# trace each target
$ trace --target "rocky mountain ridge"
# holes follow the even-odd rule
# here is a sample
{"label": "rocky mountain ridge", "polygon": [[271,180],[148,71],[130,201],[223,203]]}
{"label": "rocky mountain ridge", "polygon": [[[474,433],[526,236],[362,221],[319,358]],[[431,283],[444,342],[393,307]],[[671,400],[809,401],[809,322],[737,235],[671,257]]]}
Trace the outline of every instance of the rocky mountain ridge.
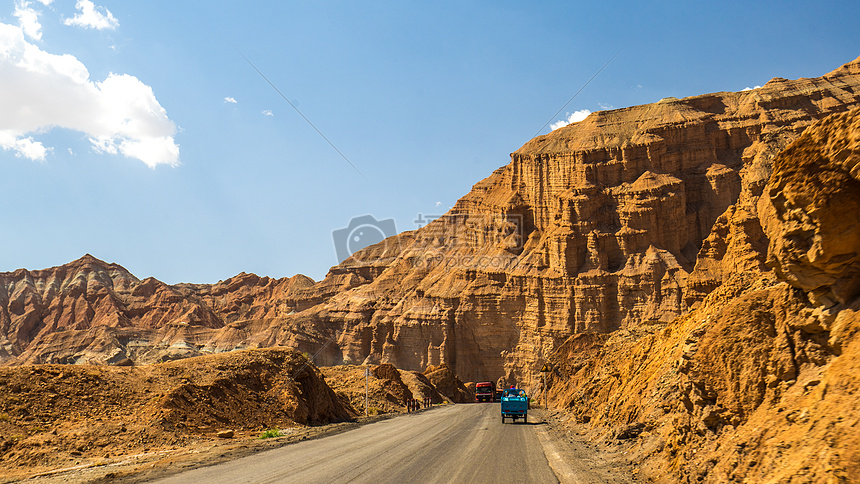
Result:
{"label": "rocky mountain ridge", "polygon": [[[171,359],[243,348],[249,321],[267,321],[295,312],[306,300],[300,294],[315,283],[301,274],[291,278],[273,279],[243,273],[214,285],[196,284],[167,285],[153,278],[139,279],[117,264],[110,264],[88,255],[62,266],[37,271],[20,270],[0,275],[0,361],[24,363],[116,363],[130,359],[141,363]],[[209,349],[201,341],[211,342]]]}
{"label": "rocky mountain ridge", "polygon": [[820,78],[789,80],[775,78],[757,90],[711,94],[595,113],[584,120],[533,139],[511,155],[511,161],[480,182],[444,216],[425,226],[358,252],[316,283],[302,276],[275,280],[244,273],[215,285],[166,285],[154,279],[139,280],[118,266],[87,257],[58,268],[0,274],[0,361],[9,364],[44,362],[90,363],[149,362],[249,347],[288,346],[313,355],[317,363],[391,363],[402,369],[418,370],[445,363],[466,381],[494,380],[533,386],[540,364],[570,336],[663,325],[697,307],[737,269],[764,270],[769,240],[763,229],[759,203],[775,156],[815,121],[860,105],[860,64],[856,60]]}
{"label": "rocky mountain ridge", "polygon": [[[644,477],[660,482],[848,482],[860,472],[860,418],[855,401],[860,388],[860,182],[860,58],[824,76],[793,81],[776,78],[756,90],[711,94],[592,114],[583,121],[533,139],[511,155],[511,162],[474,186],[449,213],[422,228],[359,251],[317,283],[302,276],[274,280],[245,273],[213,285],[166,285],[152,278],[139,280],[121,267],[89,256],[53,269],[0,273],[0,362],[7,365],[50,362],[132,365],[252,347],[284,346],[303,352],[316,364],[329,365],[334,379],[346,381],[361,369],[348,364],[392,364],[404,370],[426,370],[473,381],[496,380],[538,390],[539,369],[547,363],[549,400],[572,424],[589,429],[589,438],[622,447]],[[395,396],[408,382],[388,385]]]}

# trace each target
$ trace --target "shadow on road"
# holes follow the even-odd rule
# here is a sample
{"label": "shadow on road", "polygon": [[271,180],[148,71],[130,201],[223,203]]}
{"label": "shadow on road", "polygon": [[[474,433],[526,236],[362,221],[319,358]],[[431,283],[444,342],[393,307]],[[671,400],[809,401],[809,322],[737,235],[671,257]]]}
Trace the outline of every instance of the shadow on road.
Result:
{"label": "shadow on road", "polygon": [[519,422],[511,422],[509,423],[507,422],[503,425],[521,425],[536,426],[547,425],[547,422],[542,421],[540,422],[534,422],[530,421],[526,422],[521,422],[517,421]]}

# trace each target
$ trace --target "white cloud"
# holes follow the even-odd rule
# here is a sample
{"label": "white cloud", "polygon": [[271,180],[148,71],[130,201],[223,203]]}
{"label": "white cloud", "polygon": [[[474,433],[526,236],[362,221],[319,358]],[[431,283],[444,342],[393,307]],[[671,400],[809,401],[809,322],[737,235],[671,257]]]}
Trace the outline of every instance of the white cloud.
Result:
{"label": "white cloud", "polygon": [[550,125],[552,131],[568,125],[574,123],[584,120],[592,112],[587,109],[583,109],[571,113],[567,113],[568,117],[566,120],[560,120]]}
{"label": "white cloud", "polygon": [[614,105],[608,104],[598,103],[598,105],[601,109],[602,110],[610,110],[615,108],[615,106]]}
{"label": "white cloud", "polygon": [[70,54],[58,55],[47,53],[26,40],[21,27],[0,23],[0,114],[0,147],[15,151],[16,155],[34,160],[43,160],[50,149],[31,137],[58,127],[85,133],[90,139],[94,152],[119,154],[140,160],[152,168],[160,164],[175,165],[179,164],[179,149],[173,138],[176,128],[156,99],[151,88],[132,75],[110,73],[103,82],[90,81],[88,69],[76,58]]}
{"label": "white cloud", "polygon": [[15,157],[24,157],[36,161],[44,161],[44,160],[49,149],[44,147],[43,143],[34,141],[31,137],[24,138],[17,136],[12,132],[5,130],[0,130],[0,146],[5,150],[10,150],[15,151]]}
{"label": "white cloud", "polygon": [[16,0],[13,15],[18,18],[19,25],[25,34],[29,37],[35,40],[41,40],[42,33],[41,30],[41,25],[38,19],[39,13],[30,6],[30,2],[23,0]]}
{"label": "white cloud", "polygon": [[107,8],[95,6],[91,0],[78,0],[76,4],[76,8],[79,12],[73,18],[64,20],[64,24],[70,26],[76,26],[100,30],[109,29],[113,30],[119,26],[119,22]]}
{"label": "white cloud", "polygon": [[757,85],[753,87],[748,87],[748,86],[741,90],[744,91],[748,91],[761,88],[763,86]]}
{"label": "white cloud", "polygon": [[41,3],[46,6],[49,6],[52,2],[54,0],[37,0]]}
{"label": "white cloud", "polygon": [[271,110],[263,110],[262,113],[265,116],[273,116],[273,114]]}
{"label": "white cloud", "polygon": [[225,103],[231,103],[236,104],[237,102],[237,100],[235,98],[231,97],[225,97],[224,100]]}
{"label": "white cloud", "polygon": [[117,145],[111,137],[107,136],[102,136],[94,138],[90,137],[89,140],[91,144],[92,150],[98,153],[118,154]]}
{"label": "white cloud", "polygon": [[441,201],[437,201],[435,204],[436,207],[440,207],[442,204],[442,202]]}

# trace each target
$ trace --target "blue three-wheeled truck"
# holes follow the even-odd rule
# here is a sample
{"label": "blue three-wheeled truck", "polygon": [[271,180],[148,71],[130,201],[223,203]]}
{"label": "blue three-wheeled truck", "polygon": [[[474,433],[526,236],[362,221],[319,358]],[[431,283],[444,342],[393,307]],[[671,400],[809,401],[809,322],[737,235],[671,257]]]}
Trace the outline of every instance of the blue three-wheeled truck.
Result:
{"label": "blue three-wheeled truck", "polygon": [[510,418],[515,421],[520,418],[527,423],[528,403],[528,399],[524,390],[512,387],[505,389],[501,399],[501,411],[502,423],[504,423],[506,418]]}

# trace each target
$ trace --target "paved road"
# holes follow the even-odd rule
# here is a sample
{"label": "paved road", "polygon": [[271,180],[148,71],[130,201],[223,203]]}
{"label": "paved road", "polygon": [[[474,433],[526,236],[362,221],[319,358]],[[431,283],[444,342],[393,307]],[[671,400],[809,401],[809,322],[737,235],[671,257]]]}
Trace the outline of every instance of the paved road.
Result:
{"label": "paved road", "polygon": [[402,416],[368,425],[341,434],[286,446],[214,466],[188,471],[157,482],[162,483],[233,483],[238,482],[271,483],[279,482],[328,483],[366,482],[371,483],[432,483],[501,483],[512,482],[553,483],[558,482],[547,461],[536,432],[543,423],[501,423],[499,404],[470,404],[448,406],[416,414]]}

